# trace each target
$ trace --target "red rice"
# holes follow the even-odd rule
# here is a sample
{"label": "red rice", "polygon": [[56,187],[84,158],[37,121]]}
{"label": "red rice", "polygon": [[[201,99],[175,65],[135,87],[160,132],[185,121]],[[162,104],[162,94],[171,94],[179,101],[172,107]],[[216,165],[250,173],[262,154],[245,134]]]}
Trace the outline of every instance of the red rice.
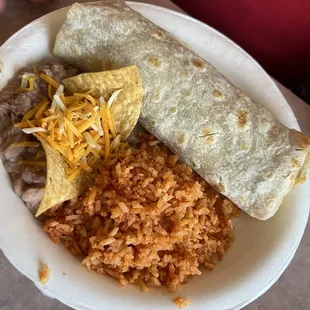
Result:
{"label": "red rice", "polygon": [[176,155],[171,154],[166,147],[150,136],[146,136],[140,148],[136,149],[119,150],[117,158],[98,167],[99,173],[93,186],[86,194],[77,201],[64,204],[47,212],[49,219],[45,221],[44,229],[56,243],[61,240],[73,255],[82,255],[84,265],[91,271],[109,275],[119,280],[122,285],[133,283],[138,284],[144,292],[150,287],[164,285],[171,291],[176,291],[182,283],[186,282],[190,276],[200,275],[204,267],[210,270],[214,268],[216,259],[221,259],[233,241],[233,230],[232,217],[237,216],[239,211],[230,201],[220,196],[200,177],[187,166],[179,161]]}

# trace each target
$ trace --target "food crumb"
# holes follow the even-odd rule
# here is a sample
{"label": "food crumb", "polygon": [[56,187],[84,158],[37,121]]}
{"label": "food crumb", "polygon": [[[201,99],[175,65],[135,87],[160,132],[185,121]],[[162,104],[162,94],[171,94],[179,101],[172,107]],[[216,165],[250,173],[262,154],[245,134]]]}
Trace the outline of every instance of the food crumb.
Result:
{"label": "food crumb", "polygon": [[51,274],[51,270],[50,269],[47,265],[42,263],[40,267],[39,276],[40,281],[43,285],[47,283],[49,279]]}
{"label": "food crumb", "polygon": [[174,300],[174,304],[180,309],[184,308],[185,307],[190,305],[192,301],[189,299],[185,299],[184,297],[180,296],[179,296]]}

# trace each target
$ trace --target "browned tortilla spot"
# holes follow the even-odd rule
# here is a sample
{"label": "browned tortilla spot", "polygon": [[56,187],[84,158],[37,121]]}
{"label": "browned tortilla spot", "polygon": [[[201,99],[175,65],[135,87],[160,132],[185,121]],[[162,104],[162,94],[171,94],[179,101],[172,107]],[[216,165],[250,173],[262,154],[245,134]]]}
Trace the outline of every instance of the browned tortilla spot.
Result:
{"label": "browned tortilla spot", "polygon": [[173,114],[177,112],[177,107],[171,107],[169,111]]}
{"label": "browned tortilla spot", "polygon": [[211,186],[217,191],[223,193],[225,190],[225,188],[223,184],[221,183],[216,184],[218,183],[212,183]]}
{"label": "browned tortilla spot", "polygon": [[294,187],[296,180],[296,175],[293,173],[292,173],[289,178],[290,183],[289,184],[289,189],[292,189]]}
{"label": "browned tortilla spot", "polygon": [[191,62],[196,68],[201,69],[205,68],[205,65],[203,61],[199,59],[195,58],[194,57],[191,61]]}
{"label": "browned tortilla spot", "polygon": [[177,138],[178,143],[180,144],[184,144],[186,140],[186,139],[184,134],[180,134]]}
{"label": "browned tortilla spot", "polygon": [[246,117],[246,113],[244,111],[240,110],[237,111],[238,122],[240,127],[244,127],[245,126],[247,121]]}
{"label": "browned tortilla spot", "polygon": [[210,144],[214,142],[215,141],[213,136],[206,136],[206,142]]}
{"label": "browned tortilla spot", "polygon": [[189,73],[188,71],[184,71],[183,75],[186,79],[187,77],[188,79]]}
{"label": "browned tortilla spot", "polygon": [[304,136],[300,141],[300,145],[305,148],[308,148],[310,145],[310,137]]}
{"label": "browned tortilla spot", "polygon": [[302,151],[305,149],[310,148],[310,137],[308,137],[304,135],[300,132],[296,130],[292,129],[289,133],[291,142],[295,147],[296,151]]}
{"label": "browned tortilla spot", "polygon": [[211,130],[208,128],[204,128],[202,132],[202,135],[205,136],[210,135],[211,134]]}
{"label": "browned tortilla spot", "polygon": [[155,31],[154,36],[160,38],[164,37],[163,36],[163,34],[160,30],[156,30],[158,31]]}
{"label": "browned tortilla spot", "polygon": [[297,158],[293,158],[291,159],[292,163],[292,167],[295,168],[300,168],[301,166],[301,164]]}
{"label": "browned tortilla spot", "polygon": [[295,182],[295,184],[304,184],[307,180],[307,175],[302,175],[302,176],[297,178]]}
{"label": "browned tortilla spot", "polygon": [[153,66],[157,68],[161,67],[162,63],[162,62],[158,57],[154,56],[149,56],[148,58],[148,62]]}
{"label": "browned tortilla spot", "polygon": [[223,96],[222,92],[216,89],[213,91],[213,96],[217,97],[218,98]]}
{"label": "browned tortilla spot", "polygon": [[249,149],[249,146],[245,144],[242,144],[241,146],[241,150],[245,151]]}
{"label": "browned tortilla spot", "polygon": [[204,129],[203,130],[203,134],[199,137],[201,138],[205,138],[206,142],[209,144],[213,143],[215,141],[214,136],[218,134],[219,133],[214,132],[213,133],[210,129],[206,128]]}

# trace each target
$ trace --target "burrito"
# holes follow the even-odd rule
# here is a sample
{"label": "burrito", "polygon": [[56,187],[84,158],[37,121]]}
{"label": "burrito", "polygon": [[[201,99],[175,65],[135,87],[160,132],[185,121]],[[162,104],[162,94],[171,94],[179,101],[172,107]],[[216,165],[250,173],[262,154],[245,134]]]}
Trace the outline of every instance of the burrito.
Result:
{"label": "burrito", "polygon": [[274,215],[288,192],[299,181],[303,179],[308,167],[310,144],[310,139],[298,131],[287,128],[276,120],[265,108],[254,102],[224,77],[217,69],[183,45],[170,34],[131,9],[121,0],[107,0],[88,5],[74,4],[69,11],[62,27],[57,36],[53,54],[83,71],[99,71],[118,68],[130,65],[136,65],[141,75],[144,90],[140,121],[141,125],[165,144],[218,191],[227,197],[249,215],[258,219],[265,220]]}

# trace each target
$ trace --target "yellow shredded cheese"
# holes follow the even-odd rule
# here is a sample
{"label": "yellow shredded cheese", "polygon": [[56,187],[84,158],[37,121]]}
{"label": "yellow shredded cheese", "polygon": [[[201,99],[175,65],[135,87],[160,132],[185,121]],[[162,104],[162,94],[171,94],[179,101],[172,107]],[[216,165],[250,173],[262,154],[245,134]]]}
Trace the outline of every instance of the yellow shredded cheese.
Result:
{"label": "yellow shredded cheese", "polygon": [[36,113],[40,106],[38,104],[35,108],[27,112],[22,119],[22,123],[24,121],[26,121],[33,117]]}
{"label": "yellow shredded cheese", "polygon": [[50,84],[48,84],[48,96],[51,101],[53,98],[52,89],[52,85]]}
{"label": "yellow shredded cheese", "polygon": [[59,83],[55,81],[52,77],[49,76],[44,74],[40,74],[40,78],[49,84],[56,89],[58,89],[59,85]]}
{"label": "yellow shredded cheese", "polygon": [[[26,121],[22,121],[24,122],[14,124],[14,127],[19,128],[28,128],[29,126],[29,125]],[[36,125],[38,125],[38,121],[34,120],[33,119],[33,124]]]}
{"label": "yellow shredded cheese", "polygon": [[94,106],[96,106],[96,103],[95,98],[94,98],[88,94],[78,93],[74,93],[75,98],[76,97],[79,97],[84,98],[90,101],[93,105]]}
{"label": "yellow shredded cheese", "polygon": [[39,77],[32,77],[28,79],[29,83],[29,88],[26,90],[30,91],[34,90],[34,81]]}
{"label": "yellow shredded cheese", "polygon": [[[116,97],[119,91],[114,92],[107,104],[103,98],[97,99],[91,95],[94,90],[94,88],[84,93],[76,93],[72,96],[66,96],[63,86],[49,76],[41,73],[40,77],[36,71],[36,75],[30,73],[24,76],[29,84],[29,88],[33,88],[33,81],[39,77],[44,81],[48,84],[47,91],[47,96],[37,105],[25,115],[20,123],[15,124],[15,127],[20,128],[25,132],[41,138],[45,139],[53,149],[61,154],[70,167],[67,170],[69,181],[74,179],[82,170],[92,171],[96,162],[102,157],[108,159],[115,150],[116,152],[120,144],[120,137],[117,133],[110,107],[113,101]],[[19,146],[33,146],[34,144],[28,142]],[[33,166],[36,163],[42,164],[37,160],[32,162]],[[53,88],[56,90],[53,95]],[[21,84],[26,85],[25,81]]]}
{"label": "yellow shredded cheese", "polygon": [[81,138],[82,136],[79,130],[75,127],[73,123],[71,122],[66,118],[64,118],[65,124],[67,125],[68,129],[72,131],[72,132],[76,137],[80,137]]}
{"label": "yellow shredded cheese", "polygon": [[[20,77],[23,79],[22,80],[22,86],[16,89],[16,91],[33,91],[34,89],[34,81],[39,78],[37,75],[33,74],[26,74],[28,76],[24,77],[25,75],[25,74]],[[26,86],[29,82],[29,87],[23,87],[24,85]]]}
{"label": "yellow shredded cheese", "polygon": [[40,106],[35,114],[35,119],[37,119],[38,120],[42,115],[47,106],[48,106],[49,102],[47,99],[44,99],[42,103],[41,102]]}
{"label": "yellow shredded cheese", "polygon": [[111,130],[111,133],[113,138],[116,138],[116,131],[114,121],[111,114],[110,108],[107,106],[105,109],[106,117],[108,121],[110,130]]}
{"label": "yellow shredded cheese", "polygon": [[105,160],[109,157],[110,153],[110,140],[108,130],[108,124],[106,120],[103,120],[103,124],[102,122],[104,132],[105,148]]}
{"label": "yellow shredded cheese", "polygon": [[78,174],[79,176],[79,174],[82,170],[82,168],[79,168],[75,169],[73,173],[71,173],[68,177],[68,181],[71,182]]}

